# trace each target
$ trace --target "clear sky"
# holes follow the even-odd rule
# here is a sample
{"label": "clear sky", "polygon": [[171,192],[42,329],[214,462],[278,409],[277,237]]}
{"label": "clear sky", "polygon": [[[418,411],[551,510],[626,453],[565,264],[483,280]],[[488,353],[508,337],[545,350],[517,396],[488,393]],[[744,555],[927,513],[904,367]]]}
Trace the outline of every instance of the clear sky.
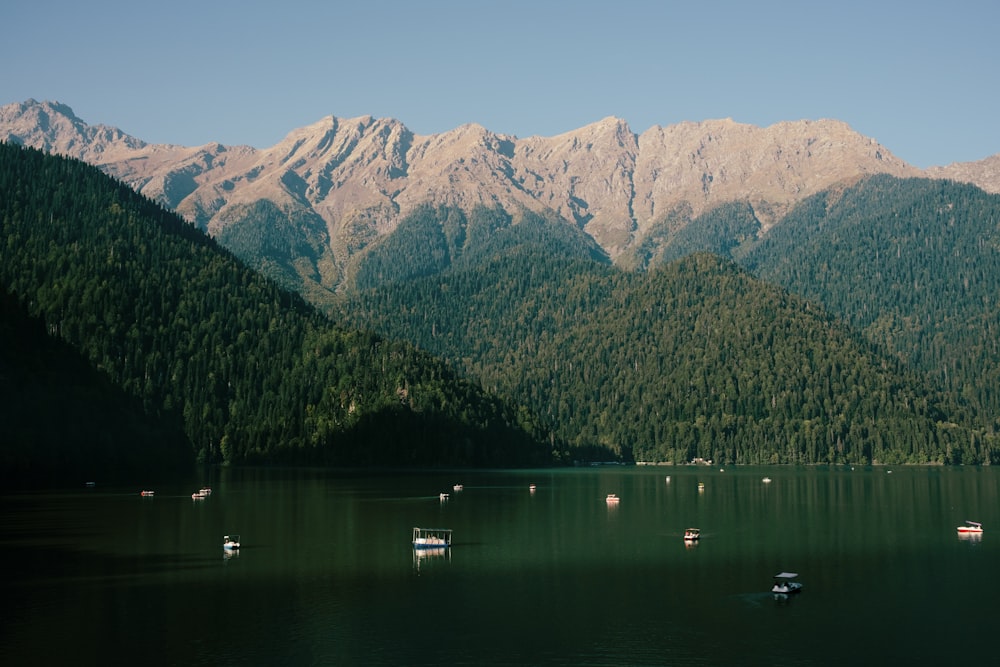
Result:
{"label": "clear sky", "polygon": [[0,12],[0,105],[33,99],[62,101],[87,123],[113,125],[147,142],[197,145],[212,142],[270,147],[292,130],[332,115],[344,118],[366,115],[396,118],[417,134],[439,133],[472,122],[503,134],[555,136],[611,116],[623,118],[637,134],[652,126],[721,118],[762,126],[785,120],[835,118],[883,144],[897,156],[918,167],[977,160],[1000,152],[1000,3],[996,0],[825,0],[550,1],[430,0],[268,0],[54,0],[42,2],[12,0]]}

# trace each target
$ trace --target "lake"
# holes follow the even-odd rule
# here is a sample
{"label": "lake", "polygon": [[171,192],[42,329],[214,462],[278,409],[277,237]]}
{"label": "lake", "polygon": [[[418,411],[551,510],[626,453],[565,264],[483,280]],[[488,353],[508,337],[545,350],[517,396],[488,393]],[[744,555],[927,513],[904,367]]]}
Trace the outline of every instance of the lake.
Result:
{"label": "lake", "polygon": [[[140,497],[141,488],[86,487],[0,496],[0,533],[5,579],[0,625],[0,661],[4,664],[329,665],[833,665],[885,662],[932,665],[993,660],[1000,545],[998,474],[993,468],[707,467],[606,467],[557,470],[376,473],[320,470],[216,469],[155,487],[155,497]],[[413,526],[453,529],[453,547],[444,554],[415,555],[410,543]],[[799,573],[804,591],[785,600],[770,594],[773,574],[785,570]],[[955,528],[967,520],[982,521],[986,531],[980,539],[961,538]],[[226,533],[240,533],[243,548],[230,558],[221,547]],[[681,536],[688,526],[702,529],[699,543],[686,545]],[[204,500],[190,498],[203,485],[214,491]],[[616,506],[605,502],[608,492],[620,496]]]}

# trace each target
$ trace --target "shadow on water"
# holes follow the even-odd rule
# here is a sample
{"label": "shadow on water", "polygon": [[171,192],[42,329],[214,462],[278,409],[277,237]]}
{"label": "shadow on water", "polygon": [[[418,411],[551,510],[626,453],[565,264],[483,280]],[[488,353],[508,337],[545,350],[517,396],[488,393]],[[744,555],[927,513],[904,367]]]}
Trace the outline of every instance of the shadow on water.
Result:
{"label": "shadow on water", "polygon": [[41,547],[25,547],[9,546],[5,548],[4,560],[18,563],[16,576],[9,580],[9,585],[29,586],[41,581],[51,584],[76,581],[119,581],[131,578],[141,579],[156,574],[201,570],[218,566],[218,558],[202,555],[166,554],[119,555],[112,553],[88,550],[69,544],[57,544]]}

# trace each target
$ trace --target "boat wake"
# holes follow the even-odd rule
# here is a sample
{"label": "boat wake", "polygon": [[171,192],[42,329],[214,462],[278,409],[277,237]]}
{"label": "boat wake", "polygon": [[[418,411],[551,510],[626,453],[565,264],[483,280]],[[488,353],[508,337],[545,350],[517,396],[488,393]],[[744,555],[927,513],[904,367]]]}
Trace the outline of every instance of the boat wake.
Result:
{"label": "boat wake", "polygon": [[767,604],[773,604],[774,600],[774,595],[769,592],[754,592],[750,593],[735,594],[732,598],[747,607],[761,607]]}

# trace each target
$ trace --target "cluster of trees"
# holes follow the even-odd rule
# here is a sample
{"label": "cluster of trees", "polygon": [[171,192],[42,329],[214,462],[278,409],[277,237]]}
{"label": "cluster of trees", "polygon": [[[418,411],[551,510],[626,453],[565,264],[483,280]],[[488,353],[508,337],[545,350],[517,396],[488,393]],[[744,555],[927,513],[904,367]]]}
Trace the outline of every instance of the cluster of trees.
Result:
{"label": "cluster of trees", "polygon": [[[0,287],[14,295],[29,316],[44,321],[46,335],[69,343],[90,365],[140,405],[143,415],[181,425],[197,457],[206,461],[273,461],[334,464],[392,464],[515,465],[548,463],[551,441],[522,408],[481,391],[476,384],[459,378],[445,363],[407,344],[337,327],[298,296],[259,276],[191,225],[83,163],[7,144],[0,149],[0,245]],[[37,429],[23,428],[16,443],[4,438],[5,447],[32,443],[52,408],[37,400],[22,423],[35,422]],[[146,441],[133,441],[131,447],[146,448]]]}

